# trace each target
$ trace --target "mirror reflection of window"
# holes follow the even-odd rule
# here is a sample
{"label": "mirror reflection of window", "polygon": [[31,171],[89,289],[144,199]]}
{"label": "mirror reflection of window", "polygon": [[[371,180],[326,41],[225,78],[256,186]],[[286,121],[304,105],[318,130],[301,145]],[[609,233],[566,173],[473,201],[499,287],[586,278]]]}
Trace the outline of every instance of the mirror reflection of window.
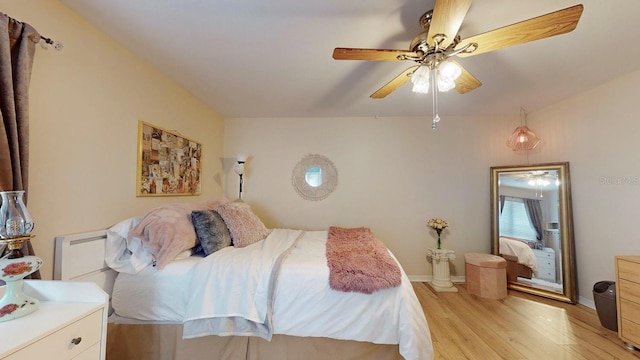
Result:
{"label": "mirror reflection of window", "polygon": [[322,171],[320,167],[311,167],[306,171],[305,176],[305,180],[308,185],[312,187],[317,187],[321,185],[322,185]]}
{"label": "mirror reflection of window", "polygon": [[499,226],[500,236],[505,236],[528,240],[536,242],[536,231],[532,226],[528,217],[524,204],[521,199],[507,198],[499,218]]}

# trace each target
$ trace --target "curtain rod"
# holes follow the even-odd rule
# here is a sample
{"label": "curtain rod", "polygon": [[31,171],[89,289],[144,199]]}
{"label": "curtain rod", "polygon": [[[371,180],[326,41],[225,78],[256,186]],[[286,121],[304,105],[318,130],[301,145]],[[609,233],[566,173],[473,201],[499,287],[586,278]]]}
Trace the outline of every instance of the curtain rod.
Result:
{"label": "curtain rod", "polygon": [[[48,48],[48,45],[52,45],[53,48],[58,51],[62,50],[63,46],[61,42],[53,40],[50,38],[40,35],[41,42],[41,46],[46,49]],[[12,20],[21,24],[25,24],[23,22],[12,17],[8,15],[6,16],[11,20]]]}
{"label": "curtain rod", "polygon": [[47,47],[47,45],[52,45],[53,48],[58,51],[62,50],[63,46],[63,45],[61,42],[50,39],[52,38],[45,37],[41,35],[40,38],[41,38],[41,42],[44,42],[41,46],[46,49]]}

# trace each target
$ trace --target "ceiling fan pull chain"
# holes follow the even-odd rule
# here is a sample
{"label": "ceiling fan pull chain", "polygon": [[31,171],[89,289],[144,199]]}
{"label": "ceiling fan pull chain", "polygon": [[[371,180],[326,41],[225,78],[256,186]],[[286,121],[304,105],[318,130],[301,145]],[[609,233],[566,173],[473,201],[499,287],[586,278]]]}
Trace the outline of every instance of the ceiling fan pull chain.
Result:
{"label": "ceiling fan pull chain", "polygon": [[430,81],[431,81],[432,100],[433,118],[432,125],[432,129],[435,130],[437,126],[437,123],[441,120],[438,114],[437,95],[438,92],[437,87],[437,68],[432,68],[431,71]]}

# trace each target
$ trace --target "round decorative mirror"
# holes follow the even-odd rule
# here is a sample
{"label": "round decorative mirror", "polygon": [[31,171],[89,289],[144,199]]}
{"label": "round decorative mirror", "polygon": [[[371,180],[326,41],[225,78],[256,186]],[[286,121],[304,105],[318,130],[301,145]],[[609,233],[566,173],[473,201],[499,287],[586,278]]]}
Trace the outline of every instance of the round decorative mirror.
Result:
{"label": "round decorative mirror", "polygon": [[315,166],[308,168],[305,174],[305,180],[308,185],[312,187],[317,187],[321,185],[322,185],[322,169],[316,166]]}
{"label": "round decorative mirror", "polygon": [[292,177],[292,185],[299,195],[305,199],[315,201],[324,199],[332,193],[337,186],[337,170],[333,162],[326,157],[318,154],[310,154],[303,157],[296,165],[293,170]]}

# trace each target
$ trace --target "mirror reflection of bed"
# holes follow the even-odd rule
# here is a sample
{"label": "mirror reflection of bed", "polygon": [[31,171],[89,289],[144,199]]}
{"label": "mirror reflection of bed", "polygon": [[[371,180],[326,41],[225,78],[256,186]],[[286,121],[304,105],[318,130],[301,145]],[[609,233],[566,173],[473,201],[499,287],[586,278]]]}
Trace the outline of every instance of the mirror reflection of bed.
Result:
{"label": "mirror reflection of bed", "polygon": [[515,289],[570,302],[575,302],[575,282],[571,207],[569,183],[568,163],[553,163],[547,164],[500,167],[492,167],[492,245],[494,254],[500,255],[507,260],[507,278],[509,287]]}
{"label": "mirror reflection of bed", "polygon": [[562,293],[562,283],[556,276],[556,267],[555,263],[557,257],[552,249],[548,248],[542,249],[536,249],[532,248],[533,242],[521,239],[510,238],[501,236],[499,240],[500,242],[500,254],[507,262],[507,277],[509,282],[518,282],[546,289],[547,290]]}

